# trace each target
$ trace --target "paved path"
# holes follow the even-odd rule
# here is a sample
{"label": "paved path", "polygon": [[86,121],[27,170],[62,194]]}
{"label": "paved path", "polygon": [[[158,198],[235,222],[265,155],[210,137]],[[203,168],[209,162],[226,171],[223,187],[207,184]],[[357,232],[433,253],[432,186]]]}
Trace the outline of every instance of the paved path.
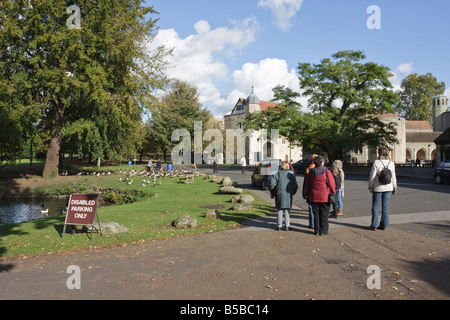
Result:
{"label": "paved path", "polygon": [[[292,221],[293,231],[274,231],[276,215],[246,222],[242,228],[235,230],[96,249],[72,253],[56,254],[20,259],[0,261],[0,299],[113,299],[202,300],[293,300],[326,299],[377,300],[381,299],[430,300],[450,298],[450,211],[404,214],[391,216],[390,227],[383,231],[369,231],[365,229],[369,222],[370,217],[341,218],[331,221],[329,236],[314,236],[307,226],[307,215],[305,211],[297,207],[292,209]],[[79,267],[81,288],[69,290],[66,283],[69,277],[66,269],[73,264]],[[367,280],[374,274],[366,272],[370,265],[379,268],[380,289],[368,289]],[[182,310],[179,301],[169,312],[178,314]],[[267,192],[253,190],[258,196],[269,201]]]}

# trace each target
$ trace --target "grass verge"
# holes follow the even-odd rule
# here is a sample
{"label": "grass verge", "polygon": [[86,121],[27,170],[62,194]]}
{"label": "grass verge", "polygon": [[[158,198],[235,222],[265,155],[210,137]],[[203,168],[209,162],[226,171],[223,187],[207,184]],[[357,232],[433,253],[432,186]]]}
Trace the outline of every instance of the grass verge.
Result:
{"label": "grass verge", "polygon": [[[36,195],[43,194],[47,195],[77,192],[81,189],[88,192],[93,188],[99,187],[114,190],[124,190],[131,194],[137,193],[146,195],[137,199],[133,202],[120,205],[105,206],[98,209],[98,215],[100,222],[113,221],[121,224],[128,228],[128,232],[112,235],[104,235],[94,234],[92,240],[84,233],[70,233],[71,227],[67,226],[65,237],[62,238],[65,216],[50,217],[22,223],[0,226],[0,259],[22,257],[68,251],[80,250],[98,247],[108,246],[203,233],[212,232],[234,228],[238,228],[244,220],[264,216],[270,213],[270,206],[256,198],[250,211],[242,212],[232,211],[231,195],[218,194],[218,190],[221,185],[210,181],[205,177],[196,177],[193,184],[180,183],[177,178],[161,179],[161,184],[157,181],[157,187],[142,181],[146,178],[135,177],[131,185],[119,180],[120,175],[98,176],[91,176],[71,177],[70,182],[60,184],[44,185],[35,190],[30,191]],[[177,229],[172,226],[172,222],[184,213],[198,220],[199,227],[194,229]],[[216,208],[221,214],[221,219],[205,219],[206,208]]]}

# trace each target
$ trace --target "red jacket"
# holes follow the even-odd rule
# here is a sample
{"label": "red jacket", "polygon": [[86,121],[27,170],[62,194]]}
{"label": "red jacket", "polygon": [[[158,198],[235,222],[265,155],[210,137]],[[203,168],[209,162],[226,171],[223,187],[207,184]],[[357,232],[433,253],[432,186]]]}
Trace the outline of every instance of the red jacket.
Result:
{"label": "red jacket", "polygon": [[[331,171],[324,167],[318,167],[310,170],[306,177],[306,196],[310,204],[314,202],[319,203],[328,203],[328,195],[331,193],[335,193],[335,181],[332,175]],[[328,179],[328,186],[327,183],[327,177]]]}

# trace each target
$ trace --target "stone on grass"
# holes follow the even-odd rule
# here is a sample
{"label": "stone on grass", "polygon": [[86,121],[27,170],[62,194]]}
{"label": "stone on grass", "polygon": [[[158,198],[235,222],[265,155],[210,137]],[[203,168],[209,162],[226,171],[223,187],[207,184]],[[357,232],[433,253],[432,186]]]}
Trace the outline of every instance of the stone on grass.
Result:
{"label": "stone on grass", "polygon": [[248,204],[244,204],[239,203],[235,204],[232,208],[229,209],[236,211],[245,211],[250,210],[250,206]]}
{"label": "stone on grass", "polygon": [[233,196],[231,200],[233,204],[234,203],[249,204],[254,202],[255,201],[253,197],[250,195],[240,195],[236,196]]}
{"label": "stone on grass", "polygon": [[205,218],[212,219],[216,219],[220,218],[220,212],[218,210],[212,209],[208,209],[205,214]]}
{"label": "stone on grass", "polygon": [[222,181],[222,185],[225,186],[232,186],[232,182],[231,178],[227,177],[224,177]]}
{"label": "stone on grass", "polygon": [[223,178],[222,176],[210,175],[209,177],[213,182],[217,182],[218,183],[222,182]]}
{"label": "stone on grass", "polygon": [[182,229],[191,228],[195,228],[198,226],[197,221],[197,219],[193,218],[192,218],[188,215],[183,215],[181,216],[172,222],[172,225],[177,228]]}
{"label": "stone on grass", "polygon": [[219,193],[224,194],[242,194],[243,190],[244,189],[234,187],[232,186],[225,186],[220,188],[219,189]]}
{"label": "stone on grass", "polygon": [[100,222],[100,229],[98,223],[99,222],[94,222],[94,227],[99,230],[101,229],[102,235],[106,235],[129,232],[128,231],[128,229],[124,226],[116,222]]}

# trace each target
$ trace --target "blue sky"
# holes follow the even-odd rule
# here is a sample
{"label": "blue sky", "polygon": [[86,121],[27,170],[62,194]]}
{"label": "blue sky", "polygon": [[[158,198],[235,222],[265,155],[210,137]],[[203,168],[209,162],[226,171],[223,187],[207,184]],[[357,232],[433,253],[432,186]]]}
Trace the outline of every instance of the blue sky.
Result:
{"label": "blue sky", "polygon": [[[167,71],[168,75],[188,82],[198,87],[200,102],[218,117],[230,112],[239,97],[248,97],[252,87],[261,100],[269,101],[272,97],[272,88],[281,83],[299,92],[297,67],[299,63],[306,62],[315,63],[341,50],[364,50],[368,60],[389,67],[394,75],[391,80],[397,90],[402,79],[409,73],[425,74],[430,71],[438,80],[447,83],[446,95],[450,97],[450,1],[445,0],[240,0],[146,0],[157,12],[159,30],[153,45],[163,44],[174,49],[174,55],[168,59],[170,66]],[[380,29],[368,29],[367,22],[375,12],[366,12],[372,4],[379,8]],[[302,98],[301,102],[307,111],[307,101]]]}

